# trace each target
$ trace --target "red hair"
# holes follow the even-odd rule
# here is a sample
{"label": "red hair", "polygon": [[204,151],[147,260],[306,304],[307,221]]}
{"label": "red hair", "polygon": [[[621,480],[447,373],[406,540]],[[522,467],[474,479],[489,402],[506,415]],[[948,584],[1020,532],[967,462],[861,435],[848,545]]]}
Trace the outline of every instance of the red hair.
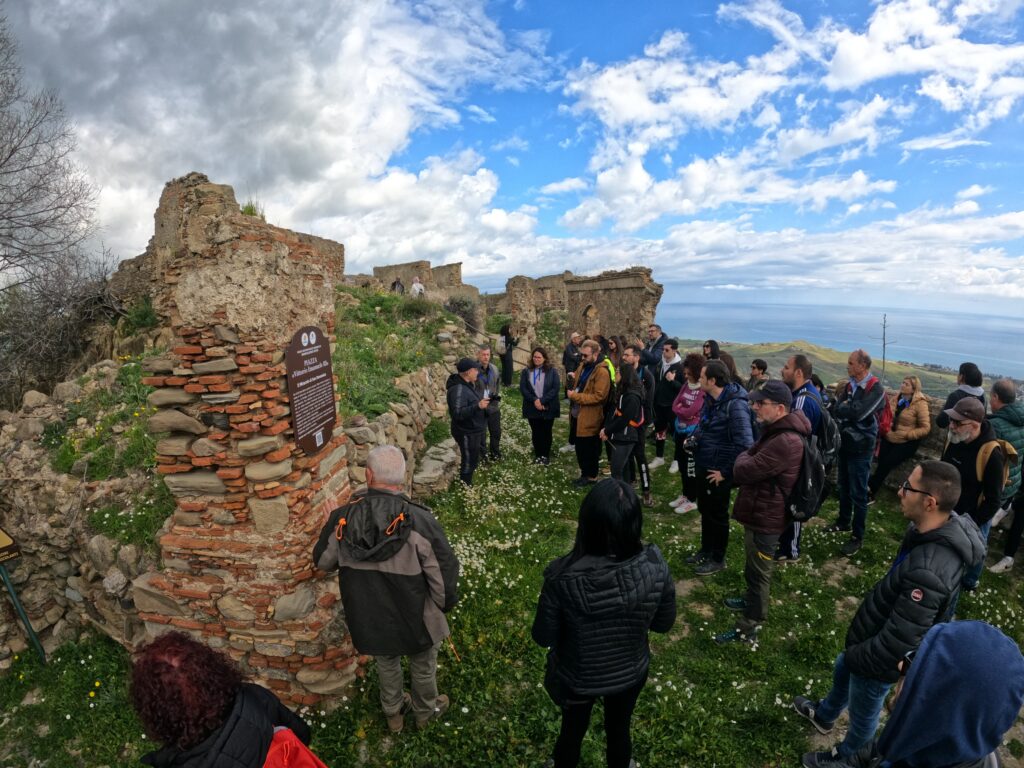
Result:
{"label": "red hair", "polygon": [[221,726],[230,712],[243,679],[241,672],[229,658],[181,632],[172,632],[163,635],[140,649],[133,662],[130,697],[148,736],[166,745],[186,749],[200,743]]}

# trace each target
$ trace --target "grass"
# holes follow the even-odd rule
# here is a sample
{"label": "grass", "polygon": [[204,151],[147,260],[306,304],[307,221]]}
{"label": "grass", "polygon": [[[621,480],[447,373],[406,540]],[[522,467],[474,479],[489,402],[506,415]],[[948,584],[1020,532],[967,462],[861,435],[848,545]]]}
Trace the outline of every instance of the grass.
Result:
{"label": "grass", "polygon": [[[572,454],[557,454],[549,468],[530,465],[528,428],[519,414],[519,396],[510,389],[502,399],[505,460],[480,470],[472,490],[457,486],[429,500],[462,562],[461,601],[449,617],[457,656],[445,645],[439,659],[439,686],[454,702],[443,720],[421,734],[410,727],[399,737],[390,736],[380,711],[374,665],[334,712],[308,710],[301,713],[314,728],[313,748],[327,764],[412,768],[447,766],[497,768],[541,765],[549,754],[558,730],[559,713],[542,688],[544,650],[534,645],[529,634],[544,565],[570,548],[582,493],[570,487],[577,468]],[[644,539],[659,544],[677,580],[679,617],[668,635],[653,635],[650,676],[633,720],[634,752],[640,766],[792,766],[811,745],[812,730],[787,707],[794,694],[823,695],[852,614],[864,593],[886,572],[904,528],[894,497],[885,493],[870,510],[865,549],[849,560],[835,556],[841,537],[822,530],[834,516],[835,502],[806,530],[803,561],[776,569],[770,616],[757,646],[715,646],[711,635],[731,627],[734,615],[722,605],[722,598],[743,592],[741,528],[734,524],[727,558],[728,570],[708,579],[698,580],[682,560],[697,547],[699,522],[695,514],[675,515],[665,503],[679,493],[678,476],[661,469],[654,473],[656,508],[645,511]],[[0,681],[0,705],[9,712],[33,689],[46,701],[19,707],[0,732],[0,765],[24,765],[6,754],[56,756],[56,766],[133,765],[146,746],[124,699],[126,656],[110,641],[94,640],[62,651],[53,668],[42,669],[24,655]],[[1024,615],[1018,575],[984,573],[979,591],[961,598],[960,617],[988,620],[1019,642],[1024,638]],[[604,766],[604,743],[599,706],[583,746],[582,766]],[[95,720],[86,693],[102,673],[107,719]],[[565,422],[558,422],[556,446],[565,440]],[[1009,751],[1024,749],[1016,740]]]}
{"label": "grass", "polygon": [[145,491],[135,496],[128,505],[109,505],[90,511],[88,517],[89,528],[116,541],[127,544],[135,544],[143,547],[156,557],[160,553],[156,541],[156,533],[175,510],[176,501],[160,477],[154,477],[149,487]]}
{"label": "grass", "polygon": [[152,304],[151,298],[147,295],[130,307],[120,324],[120,331],[123,336],[130,336],[140,331],[153,328],[159,323],[159,318]]}
{"label": "grass", "polygon": [[360,413],[372,417],[385,412],[390,402],[404,402],[406,396],[393,385],[395,378],[442,359],[443,353],[436,340],[436,333],[453,318],[438,305],[423,298],[416,298],[352,287],[341,287],[336,315],[336,335],[339,340],[332,359],[334,372],[339,378],[340,409],[342,416]]}

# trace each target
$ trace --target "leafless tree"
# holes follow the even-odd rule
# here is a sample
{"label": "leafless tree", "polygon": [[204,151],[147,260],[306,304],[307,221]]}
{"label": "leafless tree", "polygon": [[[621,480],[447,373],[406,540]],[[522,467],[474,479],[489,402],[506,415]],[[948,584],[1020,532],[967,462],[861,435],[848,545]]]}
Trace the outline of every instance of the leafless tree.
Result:
{"label": "leafless tree", "polygon": [[0,16],[0,292],[5,292],[38,278],[79,249],[92,233],[94,189],[71,159],[76,146],[75,136],[57,93],[52,90],[29,91],[23,84],[16,43],[10,33],[6,20]]}

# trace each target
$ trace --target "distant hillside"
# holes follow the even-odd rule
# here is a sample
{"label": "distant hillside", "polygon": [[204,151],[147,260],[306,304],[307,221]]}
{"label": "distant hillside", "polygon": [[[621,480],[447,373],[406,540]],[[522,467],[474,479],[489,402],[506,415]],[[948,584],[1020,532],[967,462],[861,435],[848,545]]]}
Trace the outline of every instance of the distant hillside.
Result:
{"label": "distant hillside", "polygon": [[[749,375],[749,366],[752,359],[761,358],[769,364],[769,371],[773,378],[779,378],[781,368],[790,355],[801,353],[811,358],[815,373],[827,384],[847,378],[846,365],[849,351],[840,351],[801,340],[791,342],[748,344],[721,342],[723,349],[733,355],[741,374],[745,377]],[[906,375],[916,375],[920,377],[924,393],[938,397],[943,397],[956,387],[956,373],[933,367],[886,361],[885,384],[895,389]],[[681,339],[680,344],[684,350],[700,351],[703,340]],[[881,360],[876,360],[873,370],[876,375],[882,377]],[[990,382],[986,381],[986,388]]]}

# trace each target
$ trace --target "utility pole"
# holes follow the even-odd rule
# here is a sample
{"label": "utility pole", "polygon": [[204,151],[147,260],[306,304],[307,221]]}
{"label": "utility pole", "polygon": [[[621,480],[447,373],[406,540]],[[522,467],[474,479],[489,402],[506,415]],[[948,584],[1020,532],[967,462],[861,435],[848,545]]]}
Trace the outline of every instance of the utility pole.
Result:
{"label": "utility pole", "polygon": [[[882,350],[882,363],[881,378],[883,385],[888,385],[886,378],[887,348],[889,344],[895,343],[895,340],[888,339],[887,332],[887,313],[883,313],[882,330],[881,342]],[[873,337],[877,339],[879,337]]]}

